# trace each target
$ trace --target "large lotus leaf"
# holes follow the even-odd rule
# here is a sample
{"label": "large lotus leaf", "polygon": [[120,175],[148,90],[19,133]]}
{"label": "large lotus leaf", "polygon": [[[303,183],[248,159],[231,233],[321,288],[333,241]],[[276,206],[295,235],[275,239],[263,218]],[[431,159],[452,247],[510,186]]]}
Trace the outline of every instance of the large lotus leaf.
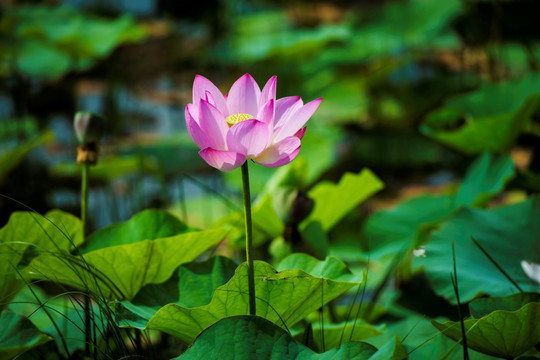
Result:
{"label": "large lotus leaf", "polygon": [[356,282],[361,283],[364,279],[364,274],[356,275],[352,273],[342,261],[334,257],[327,257],[323,262],[311,256],[303,253],[294,253],[283,259],[276,267],[278,271],[291,270],[298,269],[317,277],[322,277],[337,281]]}
{"label": "large lotus leaf", "polygon": [[338,184],[326,183],[327,182],[320,183],[309,192],[309,196],[314,200],[314,208],[311,214],[302,224],[308,225],[311,222],[319,222],[324,230],[328,231],[342,219],[346,215],[367,198],[383,188],[384,184],[369,169],[364,169],[358,174],[345,173]]}
{"label": "large lotus leaf", "polygon": [[[260,261],[255,261],[255,280],[257,315],[262,316],[285,328],[293,325],[326,303],[334,299],[359,283],[353,282],[334,281],[324,278],[318,278],[299,270],[277,272],[271,265]],[[211,302],[207,305],[194,308],[186,308],[176,304],[170,304],[163,307],[154,315],[150,318],[146,318],[146,329],[160,330],[178,337],[189,344],[203,330],[218,320],[229,316],[247,314],[248,309],[247,265],[245,263],[237,269],[235,274],[227,283],[216,290]],[[120,325],[140,327],[144,319],[149,313],[139,312],[138,308],[128,302],[120,302],[117,307],[117,321]]]}
{"label": "large lotus leaf", "polygon": [[16,212],[12,213],[8,222],[0,231],[0,310],[4,307],[11,297],[15,296],[17,292],[23,284],[17,277],[17,268],[28,248],[32,246],[31,254],[44,253],[60,249],[70,251],[82,243],[81,223],[79,219],[72,215],[58,210],[52,210],[44,216],[30,212]]}
{"label": "large lotus leaf", "polygon": [[[540,342],[540,303],[536,302],[525,304],[520,310],[512,311],[497,310],[479,319],[469,319],[464,321],[465,328],[467,336],[467,345],[471,348],[483,353],[508,359],[513,359],[526,352]],[[433,320],[433,325],[446,335],[456,341],[460,341],[462,337],[460,323],[449,321],[441,324]]]}
{"label": "large lotus leaf", "polygon": [[213,245],[224,239],[228,230],[222,229],[206,231],[192,232],[154,240],[146,240],[131,244],[109,247],[93,251],[80,256],[75,256],[63,253],[44,254],[34,260],[24,271],[23,275],[28,279],[44,279],[82,289],[88,289],[94,293],[105,298],[126,299],[132,299],[143,286],[153,283],[158,283],[166,281],[180,264],[192,261]]}
{"label": "large lotus leaf", "polygon": [[521,288],[534,290],[530,280],[521,269],[520,262],[524,260],[539,261],[534,257],[540,255],[537,250],[538,236],[537,222],[540,217],[539,199],[535,197],[520,203],[487,210],[477,210],[464,208],[456,212],[433,233],[430,240],[425,246],[425,257],[414,258],[415,266],[424,266],[426,274],[436,293],[451,302],[456,303],[454,291],[449,276],[453,271],[451,243],[455,245],[457,272],[461,302],[466,302],[483,293],[493,295],[507,295],[518,291],[470,239],[472,235],[490,255]]}
{"label": "large lotus leaf", "polygon": [[[455,148],[468,153],[477,153],[487,150],[500,152],[508,148],[529,121],[531,117],[540,104],[540,73],[528,74],[524,79],[484,85],[480,90],[454,98],[446,103],[445,107],[430,114],[425,119],[421,129],[424,134]],[[461,119],[465,119],[465,124],[458,126]]]}
{"label": "large lotus leaf", "polygon": [[24,352],[29,349],[47,342],[52,339],[48,336],[40,332],[29,320],[23,317],[9,311],[3,311],[0,315],[0,327],[3,331],[0,331],[0,358],[5,359],[13,359],[19,354]]}
{"label": "large lotus leaf", "polygon": [[[377,347],[382,347],[396,336],[401,338],[410,360],[442,359],[451,360],[463,360],[463,350],[461,346],[454,341],[443,335],[432,325],[430,320],[419,316],[413,315],[394,323],[388,324],[386,330],[379,336],[366,339],[365,341]],[[492,357],[469,349],[469,355],[471,360],[484,360],[495,359]]]}
{"label": "large lotus leaf", "polygon": [[[282,221],[278,216],[274,207],[271,195],[266,195],[261,201],[252,208],[253,230],[253,246],[257,246],[282,234],[285,226]],[[229,240],[227,244],[235,248],[240,249],[245,248],[245,229],[244,214],[243,210],[234,212],[222,218],[215,223],[212,227],[228,227],[232,229]]]}
{"label": "large lotus leaf", "polygon": [[[85,316],[82,299],[77,298],[78,294],[74,297],[64,296],[56,296],[49,299],[42,290],[36,287],[25,287],[17,296],[9,306],[9,310],[19,315],[24,316],[29,320],[42,332],[49,335],[54,339],[61,354],[67,357],[76,351],[85,348],[85,335],[84,331],[85,327],[84,320]],[[97,304],[93,304],[90,311],[93,319],[92,328],[96,330],[95,333],[99,338],[106,328],[106,318]]]}
{"label": "large lotus leaf", "polygon": [[140,212],[127,221],[115,224],[98,231],[90,236],[87,240],[88,245],[85,248],[85,252],[91,251],[111,246],[130,244],[145,240],[152,240],[161,238],[174,236],[188,231],[187,226],[179,219],[171,213],[163,210],[149,209]]}
{"label": "large lotus leaf", "polygon": [[340,349],[333,349],[321,354],[316,353],[310,349],[298,343],[283,329],[263,318],[256,316],[243,316],[226,317],[204,331],[187,351],[176,359],[180,360],[199,359],[232,359],[236,360],[261,359],[300,360],[304,359],[323,360],[329,359],[338,360],[359,360],[370,359],[372,355],[376,353],[377,349],[368,344],[360,342],[351,342],[343,344]]}

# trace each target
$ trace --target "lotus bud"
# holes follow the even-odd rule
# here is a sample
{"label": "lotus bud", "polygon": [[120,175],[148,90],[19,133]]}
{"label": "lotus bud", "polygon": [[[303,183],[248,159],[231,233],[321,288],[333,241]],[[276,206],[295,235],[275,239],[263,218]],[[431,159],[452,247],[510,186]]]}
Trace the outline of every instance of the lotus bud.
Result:
{"label": "lotus bud", "polygon": [[80,144],[90,141],[95,141],[99,142],[103,134],[104,122],[103,118],[95,114],[89,112],[81,111],[77,112],[74,118],[74,127],[77,138]]}
{"label": "lotus bud", "polygon": [[74,123],[74,127],[77,138],[80,144],[77,149],[77,163],[84,164],[94,165],[97,163],[99,156],[99,147],[98,145],[103,133],[104,121],[100,116],[89,112],[79,112],[75,114]]}

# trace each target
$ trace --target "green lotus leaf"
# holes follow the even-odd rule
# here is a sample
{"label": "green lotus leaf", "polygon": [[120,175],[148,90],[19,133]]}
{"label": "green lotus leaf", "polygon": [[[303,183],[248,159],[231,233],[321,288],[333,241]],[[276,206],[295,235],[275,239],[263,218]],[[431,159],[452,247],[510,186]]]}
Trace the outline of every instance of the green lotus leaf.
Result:
{"label": "green lotus leaf", "polygon": [[[528,351],[540,342],[540,303],[536,302],[525,304],[520,310],[513,311],[497,310],[479,319],[468,319],[464,321],[465,329],[467,336],[467,345],[474,350],[490,355],[510,359],[514,359]],[[444,323],[433,321],[433,325],[447,336],[456,341],[460,341],[462,337],[461,327],[459,322],[448,321]]]}
{"label": "green lotus leaf", "polygon": [[89,252],[78,256],[65,253],[58,253],[44,254],[33,260],[23,272],[23,276],[27,279],[41,279],[55,282],[81,289],[86,289],[106,299],[133,299],[139,290],[147,284],[164,282],[171,276],[173,272],[180,264],[192,261],[212,246],[223,240],[227,233],[227,229],[215,229],[215,230],[192,232],[154,240],[145,240],[130,244],[108,247]]}
{"label": "green lotus leaf", "polygon": [[[117,303],[116,322],[122,326],[129,326],[163,331],[179,338],[188,343],[192,342],[199,333],[220,319],[230,316],[248,314],[248,308],[247,265],[244,263],[238,267],[234,276],[224,285],[217,288],[210,303],[204,306],[192,308],[187,308],[177,304],[168,304],[154,314],[147,309],[142,309],[129,302],[124,301]],[[270,265],[261,261],[255,261],[255,285],[257,314],[285,328],[293,325],[323,305],[337,297],[359,283],[338,281],[313,276],[300,270],[290,270],[278,272]]]}
{"label": "green lotus leaf", "polygon": [[504,296],[518,291],[512,284],[494,265],[471,240],[472,235],[507,274],[525,291],[535,291],[534,285],[521,268],[520,261],[525,260],[539,261],[535,257],[535,244],[537,240],[537,222],[540,217],[539,197],[533,197],[526,201],[512,205],[499,207],[488,210],[479,210],[464,208],[455,213],[436,230],[432,234],[430,240],[425,246],[425,257],[414,258],[414,265],[418,267],[423,266],[427,277],[436,293],[451,302],[456,303],[454,291],[449,276],[453,271],[451,243],[455,243],[456,263],[461,302],[467,302],[481,294]]}

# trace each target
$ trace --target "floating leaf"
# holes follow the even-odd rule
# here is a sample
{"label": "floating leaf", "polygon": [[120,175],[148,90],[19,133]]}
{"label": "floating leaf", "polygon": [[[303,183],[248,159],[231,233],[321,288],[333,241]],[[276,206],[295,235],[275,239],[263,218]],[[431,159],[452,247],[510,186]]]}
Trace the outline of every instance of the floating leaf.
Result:
{"label": "floating leaf", "polygon": [[33,347],[38,346],[51,340],[49,336],[40,332],[29,320],[23,317],[9,311],[3,311],[0,315],[0,327],[2,330],[0,333],[0,357],[3,359],[13,359],[18,355]]}
{"label": "floating leaf", "polygon": [[[540,342],[540,303],[536,302],[525,304],[520,310],[512,311],[497,310],[479,319],[468,319],[464,321],[467,337],[467,345],[471,348],[480,352],[491,355],[509,359],[514,359],[528,351]],[[456,341],[460,341],[462,337],[460,323],[449,321],[441,324],[433,320],[433,325],[446,335]]]}
{"label": "floating leaf", "polygon": [[23,275],[28,279],[40,279],[52,281],[82,289],[88,289],[94,293],[107,299],[132,299],[143,286],[153,283],[158,283],[166,281],[180,264],[192,261],[209,248],[223,239],[228,232],[224,229],[194,232],[159,239],[141,241],[131,244],[108,247],[89,252],[81,256],[75,256],[64,253],[45,254],[33,260],[31,264],[25,269]]}
{"label": "floating leaf", "polygon": [[[315,277],[299,270],[277,272],[271,265],[260,261],[255,261],[255,281],[257,314],[266,318],[281,326],[286,327],[293,325],[318,308],[342,294],[359,283],[351,282],[335,281],[323,278]],[[227,283],[216,290],[211,302],[207,305],[194,308],[186,308],[176,304],[170,304],[163,307],[154,315],[147,319],[146,329],[160,330],[178,337],[189,344],[203,330],[218,320],[230,316],[248,314],[247,264],[243,264],[237,269],[235,274]],[[117,306],[117,322],[121,325],[138,327],[142,323],[141,319],[145,314],[138,311],[134,305],[128,302],[120,302]],[[133,313],[137,314],[137,322],[132,323]]]}
{"label": "floating leaf", "polygon": [[256,316],[234,316],[221,320],[204,331],[187,351],[176,359],[181,360],[198,359],[202,358],[209,359],[256,359],[268,358],[286,360],[300,359],[313,360],[357,360],[374,359],[370,357],[378,350],[369,344],[359,342],[351,342],[343,344],[339,349],[333,349],[320,355],[306,347],[294,341],[292,337],[284,330],[266,319]]}

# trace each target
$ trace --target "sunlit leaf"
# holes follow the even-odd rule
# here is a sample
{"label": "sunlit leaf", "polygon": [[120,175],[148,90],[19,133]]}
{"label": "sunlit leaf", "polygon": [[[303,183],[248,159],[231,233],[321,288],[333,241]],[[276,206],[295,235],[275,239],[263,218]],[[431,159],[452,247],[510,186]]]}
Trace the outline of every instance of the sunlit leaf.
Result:
{"label": "sunlit leaf", "polygon": [[112,225],[93,234],[87,240],[88,244],[85,248],[85,252],[91,251],[111,246],[131,244],[144,240],[153,240],[177,235],[189,231],[188,227],[179,219],[171,213],[163,210],[148,209],[141,212],[133,216],[130,220]]}
{"label": "sunlit leaf", "polygon": [[180,264],[192,261],[213,245],[224,239],[227,233],[225,229],[192,232],[154,240],[145,240],[130,244],[108,247],[89,252],[81,256],[76,256],[65,253],[58,253],[44,254],[33,260],[23,273],[26,279],[43,279],[82,289],[88,289],[99,296],[109,299],[132,299],[143,286],[153,283],[160,283],[166,281]]}
{"label": "sunlit leaf", "polygon": [[26,251],[30,247],[29,255],[61,250],[71,251],[82,242],[81,223],[79,219],[72,215],[58,210],[52,210],[44,216],[30,212],[16,212],[12,213],[8,222],[0,231],[0,310],[13,297],[24,283],[17,279],[19,263],[23,260]]}

